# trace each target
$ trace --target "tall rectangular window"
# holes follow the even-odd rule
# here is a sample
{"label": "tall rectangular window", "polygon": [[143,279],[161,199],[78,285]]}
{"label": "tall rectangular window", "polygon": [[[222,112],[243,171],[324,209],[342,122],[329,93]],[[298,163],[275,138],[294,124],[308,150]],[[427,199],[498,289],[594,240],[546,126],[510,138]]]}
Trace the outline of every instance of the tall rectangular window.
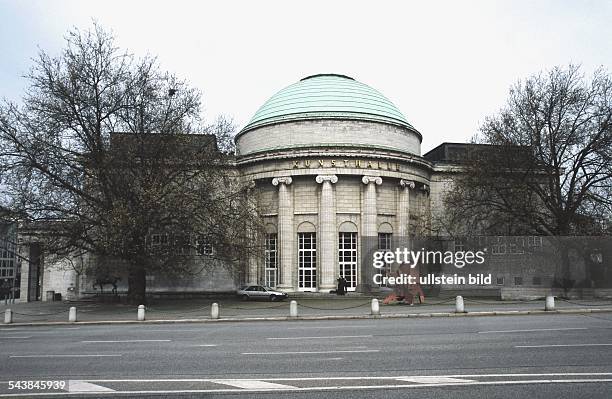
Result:
{"label": "tall rectangular window", "polygon": [[542,237],[540,236],[528,236],[527,239],[527,243],[529,247],[537,248],[541,248],[542,246]]}
{"label": "tall rectangular window", "polygon": [[15,252],[15,246],[11,240],[7,237],[8,238],[0,238],[0,278],[13,278],[15,275],[15,267],[16,263]]}
{"label": "tall rectangular window", "polygon": [[491,246],[493,255],[502,255],[506,253],[506,242],[505,237],[499,236],[495,237],[492,237],[492,244]]}
{"label": "tall rectangular window", "polygon": [[524,245],[525,247],[524,238],[522,237],[509,237],[507,238],[508,244],[507,249],[509,254],[523,254],[524,252]]}
{"label": "tall rectangular window", "polygon": [[265,285],[269,287],[275,288],[277,286],[278,278],[277,255],[277,233],[268,233],[265,237]]}
{"label": "tall rectangular window", "polygon": [[466,239],[463,237],[456,237],[454,241],[454,251],[456,252],[465,251],[466,247]]}
{"label": "tall rectangular window", "polygon": [[317,277],[316,273],[317,269],[316,233],[307,232],[309,233],[298,233],[298,289],[302,291],[315,291],[317,288]]}
{"label": "tall rectangular window", "polygon": [[[378,233],[378,251],[383,252],[387,252],[391,251],[391,245],[392,233]],[[391,265],[385,262],[385,264],[380,270],[379,268],[379,273],[384,277],[390,276],[391,272]],[[379,286],[388,286],[388,284],[382,284]]]}
{"label": "tall rectangular window", "polygon": [[207,236],[199,235],[196,238],[195,246],[196,250],[199,255],[208,256],[213,256],[214,254],[214,249],[212,244]]}
{"label": "tall rectangular window", "polygon": [[338,250],[339,260],[340,276],[344,277],[347,281],[347,290],[351,291],[355,290],[357,283],[357,233],[353,232],[340,232],[339,235]]}

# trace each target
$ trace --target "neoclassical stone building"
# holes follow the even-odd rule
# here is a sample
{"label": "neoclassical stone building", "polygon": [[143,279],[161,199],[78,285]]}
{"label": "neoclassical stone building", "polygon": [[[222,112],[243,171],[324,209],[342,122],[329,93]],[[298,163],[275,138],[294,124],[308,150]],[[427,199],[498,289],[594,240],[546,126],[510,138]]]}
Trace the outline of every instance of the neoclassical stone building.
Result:
{"label": "neoclassical stone building", "polygon": [[[307,292],[328,293],[335,288],[338,275],[345,277],[351,291],[376,292],[370,254],[376,251],[416,244],[420,238],[435,238],[422,246],[442,245],[445,250],[464,251],[477,243],[477,248],[486,252],[486,263],[461,269],[449,264],[419,272],[445,274],[488,273],[491,277],[490,282],[471,285],[424,286],[428,295],[445,291],[448,296],[454,291],[505,298],[529,298],[544,295],[559,284],[554,280],[558,264],[553,246],[547,245],[545,237],[480,236],[471,238],[446,236],[439,226],[446,213],[443,198],[463,169],[461,161],[468,152],[469,144],[444,143],[421,156],[421,135],[392,103],[376,90],[347,76],[332,74],[321,74],[307,77],[283,89],[271,97],[236,136],[235,176],[253,187],[265,226],[264,255],[247,260],[245,270],[237,274],[220,264],[207,268],[199,274],[176,279],[165,276],[148,276],[147,287],[149,293],[189,293],[232,292],[241,284],[262,284],[292,293]],[[23,249],[29,253],[28,261],[20,262],[15,258],[16,274],[21,276],[21,301],[48,299],[50,293],[60,293],[62,298],[73,298],[96,293],[91,276],[79,275],[67,265],[43,256],[39,245],[34,243]],[[575,269],[575,279],[588,287],[610,287],[612,276],[607,267],[612,249],[609,244],[597,256],[604,261],[587,261]],[[124,275],[118,288],[119,293],[128,291]],[[467,232],[472,237],[484,232]],[[388,268],[379,271],[387,274],[393,271]]]}
{"label": "neoclassical stone building", "polygon": [[375,89],[344,75],[322,74],[307,77],[273,95],[255,114],[251,120],[236,136],[237,166],[242,178],[255,183],[261,212],[266,223],[266,256],[263,262],[251,261],[247,274],[246,283],[261,283],[288,291],[309,291],[328,292],[334,288],[339,274],[348,279],[350,291],[370,282],[363,281],[360,258],[368,250],[365,246],[390,247],[391,238],[427,234],[433,212],[441,206],[439,198],[449,177],[449,166],[438,166],[421,155],[422,136],[390,101]]}

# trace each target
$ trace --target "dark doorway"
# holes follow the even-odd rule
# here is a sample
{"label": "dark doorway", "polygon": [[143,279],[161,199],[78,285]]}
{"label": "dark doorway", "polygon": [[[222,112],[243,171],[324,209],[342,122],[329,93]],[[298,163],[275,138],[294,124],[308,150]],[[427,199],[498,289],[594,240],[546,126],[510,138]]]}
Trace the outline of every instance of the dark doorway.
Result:
{"label": "dark doorway", "polygon": [[28,286],[27,301],[35,301],[40,300],[41,294],[42,279],[41,266],[41,249],[39,243],[30,244]]}

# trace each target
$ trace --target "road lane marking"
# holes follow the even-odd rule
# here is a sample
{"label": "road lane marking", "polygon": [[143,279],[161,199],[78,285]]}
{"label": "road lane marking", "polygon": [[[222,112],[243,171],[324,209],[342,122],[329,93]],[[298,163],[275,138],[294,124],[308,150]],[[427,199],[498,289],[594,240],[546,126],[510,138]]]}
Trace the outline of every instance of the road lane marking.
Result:
{"label": "road lane marking", "polygon": [[375,326],[351,325],[342,325],[340,326],[315,326],[293,327],[289,327],[286,329],[290,330],[294,330],[313,329],[326,329],[347,328],[378,328]]}
{"label": "road lane marking", "polygon": [[27,339],[31,338],[31,336],[0,336],[0,339]]}
{"label": "road lane marking", "polygon": [[151,340],[89,340],[81,341],[81,343],[132,343],[151,342],[171,342],[171,340],[167,339],[153,339]]}
{"label": "road lane marking", "polygon": [[317,336],[295,337],[270,337],[266,339],[271,340],[291,340],[312,339],[336,339],[359,338],[371,338],[374,336],[372,335],[356,335],[350,336],[346,335],[344,336]]}
{"label": "road lane marking", "polygon": [[[585,377],[589,376],[600,377],[612,377],[612,372],[580,372],[576,373],[510,373],[488,374],[437,375],[411,376],[343,376],[333,377],[329,376],[321,377],[292,377],[252,378],[245,378],[239,380],[260,381],[258,380],[271,381],[313,381],[322,380],[326,381],[331,380],[395,380],[405,378],[458,378],[462,379],[466,378],[493,377],[515,377],[519,378],[526,377]],[[134,382],[150,383],[151,382],[210,382],[214,379],[199,378],[171,379],[155,378],[157,379],[85,379],[84,381],[95,383],[111,383]]]}
{"label": "road lane marking", "polygon": [[292,386],[274,383],[258,380],[247,380],[233,379],[225,380],[219,379],[221,380],[210,380],[215,383],[232,386],[239,388],[251,390],[256,390],[263,389],[267,390],[274,389],[295,389],[296,387]]}
{"label": "road lane marking", "polygon": [[214,344],[200,344],[195,346],[202,347],[215,347],[218,345]]}
{"label": "road lane marking", "polygon": [[581,327],[578,327],[574,328],[556,328],[534,329],[512,330],[501,330],[483,331],[479,331],[478,334],[500,333],[504,333],[527,332],[531,332],[550,331],[554,331],[577,330],[588,330],[588,328]]}
{"label": "road lane marking", "polygon": [[330,350],[328,351],[297,351],[275,352],[250,352],[240,353],[243,355],[277,355],[298,354],[320,354],[343,353],[369,353],[380,352],[380,350]]}
{"label": "road lane marking", "polygon": [[28,328],[30,329],[22,328],[18,328],[0,329],[0,333],[16,332],[21,333],[19,332],[36,333],[34,334],[43,333],[48,333],[59,332],[65,330],[77,330],[81,329],[80,327],[70,328],[62,328],[58,327],[53,329],[39,329],[35,327],[33,328]]}
{"label": "road lane marking", "polygon": [[200,329],[151,329],[141,328],[139,329],[135,329],[135,331],[139,333],[158,332],[174,333],[181,332],[179,333],[186,332],[206,332],[206,330]]}
{"label": "road lane marking", "polygon": [[73,393],[95,393],[110,392],[114,392],[115,390],[105,387],[91,383],[80,380],[68,380],[68,392]]}
{"label": "road lane marking", "polygon": [[557,347],[578,347],[599,346],[612,346],[612,343],[597,343],[593,344],[561,344],[539,345],[527,345],[515,346],[515,348],[536,348]]}
{"label": "road lane marking", "polygon": [[9,358],[45,358],[64,357],[68,358],[73,357],[121,357],[123,354],[38,354],[36,355],[10,355]]}
{"label": "road lane marking", "polygon": [[405,377],[397,378],[398,381],[412,382],[416,383],[431,384],[456,383],[463,383],[474,382],[474,380],[466,379],[461,379],[448,377],[426,376],[421,377],[417,376],[418,377]]}
{"label": "road lane marking", "polygon": [[[246,389],[242,388],[228,389],[204,389],[182,390],[147,390],[119,391],[109,392],[109,394],[149,395],[154,394],[160,395],[179,394],[212,393],[241,393],[269,391],[299,392],[318,391],[346,391],[369,390],[391,389],[432,388],[437,388],[447,386],[483,386],[506,385],[525,385],[548,384],[595,383],[611,383],[612,379],[582,379],[552,380],[547,379],[543,380],[523,380],[501,381],[483,381],[451,383],[429,384],[389,385],[343,386],[332,386],[310,387],[299,388],[295,387],[267,389]],[[83,395],[81,392],[47,392],[35,393],[29,392],[27,393],[3,394],[3,397],[23,397],[46,396],[60,396]]]}

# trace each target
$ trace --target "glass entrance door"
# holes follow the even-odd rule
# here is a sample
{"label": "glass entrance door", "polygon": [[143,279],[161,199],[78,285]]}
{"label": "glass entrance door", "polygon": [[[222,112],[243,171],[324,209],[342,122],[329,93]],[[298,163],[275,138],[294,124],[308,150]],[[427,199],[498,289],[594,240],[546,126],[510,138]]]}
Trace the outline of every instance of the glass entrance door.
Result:
{"label": "glass entrance door", "polygon": [[338,250],[340,275],[346,279],[347,283],[347,291],[354,291],[357,285],[357,232],[341,232],[339,235]]}
{"label": "glass entrance door", "polygon": [[316,269],[317,265],[316,246],[316,233],[307,233],[298,233],[298,291],[317,291],[317,276]]}
{"label": "glass entrance door", "polygon": [[265,241],[265,281],[264,285],[272,288],[276,288],[278,280],[278,273],[277,250],[277,233],[266,234]]}

